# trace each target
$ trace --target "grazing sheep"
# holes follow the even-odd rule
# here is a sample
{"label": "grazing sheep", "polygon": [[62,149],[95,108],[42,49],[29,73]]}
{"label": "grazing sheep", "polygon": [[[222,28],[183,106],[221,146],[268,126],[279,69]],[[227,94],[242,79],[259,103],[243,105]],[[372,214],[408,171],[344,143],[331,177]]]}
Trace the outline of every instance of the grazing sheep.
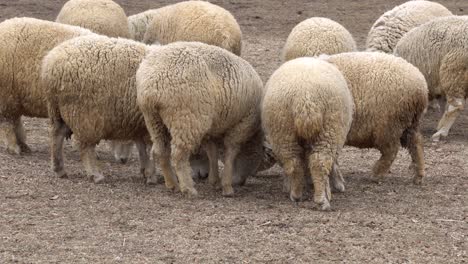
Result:
{"label": "grazing sheep", "polygon": [[111,0],[69,0],[62,8],[56,19],[56,22],[78,26],[86,28],[96,33],[112,37],[117,37],[130,38],[130,34],[127,16],[122,8],[116,3]]}
{"label": "grazing sheep", "polygon": [[189,157],[202,146],[208,155],[210,166],[208,179],[211,184],[218,184],[218,144],[224,145],[224,173],[221,180],[223,196],[233,196],[232,180],[235,160],[244,143],[262,145],[262,140],[247,142],[260,134],[260,102],[262,95],[262,81],[250,64],[241,58],[221,48],[198,42],[178,42],[154,48],[141,64],[137,74],[137,99],[153,142],[153,159],[160,162],[167,188],[176,188],[177,184],[169,164],[173,165],[180,184],[180,190],[191,196],[197,195],[191,176]]}
{"label": "grazing sheep", "polygon": [[145,125],[143,116],[137,105],[137,95],[135,79],[138,66],[150,49],[150,47],[141,43],[121,38],[117,39],[98,35],[93,35],[73,39],[63,43],[55,48],[44,58],[42,71],[41,75],[46,89],[46,97],[51,125],[51,144],[52,166],[55,173],[60,177],[65,177],[66,173],[63,166],[63,140],[72,130],[80,149],[81,158],[87,173],[97,184],[105,179],[95,155],[95,147],[102,139],[113,140],[131,140],[135,141],[140,152],[140,159],[144,166],[147,183],[155,183],[156,180],[151,177],[153,172],[152,163],[147,157],[146,144],[149,140],[149,135]]}
{"label": "grazing sheep", "polygon": [[450,11],[439,3],[420,0],[415,1],[409,1],[396,7],[391,10],[384,13],[374,24],[370,30],[366,42],[366,47],[368,51],[380,51],[386,53],[392,53],[399,40],[410,30],[431,20],[440,17],[453,15]]}
{"label": "grazing sheep", "polygon": [[294,27],[287,39],[283,52],[283,61],[288,61],[300,57],[311,57],[323,54],[335,54],[345,52],[356,51],[357,49],[356,44],[352,36],[343,26],[336,22],[327,18],[317,17],[316,17],[305,20]]}
{"label": "grazing sheep", "polygon": [[40,81],[40,68],[43,57],[53,48],[64,41],[75,37],[93,34],[91,31],[78,27],[30,18],[13,18],[0,23],[0,118],[0,129],[4,137],[9,152],[17,154],[31,152],[26,143],[21,117],[25,116],[47,118],[47,108],[44,91]]}
{"label": "grazing sheep", "polygon": [[[200,1],[185,1],[157,9],[154,13],[148,11],[142,16],[143,24],[148,23],[146,27],[146,31],[144,35],[143,42],[149,44],[157,43],[166,44],[178,41],[197,41],[220,47],[232,52],[237,55],[241,55],[241,44],[242,35],[241,30],[236,20],[229,11],[208,2]],[[148,15],[152,17],[147,23]]]}
{"label": "grazing sheep", "polygon": [[331,64],[322,60],[313,58],[298,58],[285,63],[273,73],[266,85],[266,90],[262,106],[262,124],[268,141],[291,183],[290,197],[293,202],[301,200],[304,184],[304,169],[309,168],[314,186],[314,201],[320,205],[322,210],[330,209],[331,192],[328,179],[338,155],[342,148],[351,125],[353,109],[353,99],[343,76],[337,68]]}
{"label": "grazing sheep", "polygon": [[444,114],[437,127],[437,132],[431,137],[435,141],[439,141],[441,136],[446,138],[451,127],[464,108],[465,102],[468,95],[468,16],[453,16],[436,19],[410,31],[402,38],[396,47],[395,51],[395,55],[400,56],[417,67],[425,77],[428,83],[429,93],[429,99],[431,100],[445,97],[447,102]]}
{"label": "grazing sheep", "polygon": [[389,54],[372,52],[352,52],[329,56],[328,61],[335,65],[343,74],[354,99],[355,108],[351,128],[346,141],[346,145],[362,148],[376,148],[383,154],[373,167],[374,179],[379,180],[386,174],[397,155],[400,145],[408,149],[412,159],[411,165],[415,174],[413,180],[414,184],[421,184],[424,174],[423,140],[419,129],[420,121],[428,103],[427,92],[427,85],[424,77],[418,69],[404,60]]}

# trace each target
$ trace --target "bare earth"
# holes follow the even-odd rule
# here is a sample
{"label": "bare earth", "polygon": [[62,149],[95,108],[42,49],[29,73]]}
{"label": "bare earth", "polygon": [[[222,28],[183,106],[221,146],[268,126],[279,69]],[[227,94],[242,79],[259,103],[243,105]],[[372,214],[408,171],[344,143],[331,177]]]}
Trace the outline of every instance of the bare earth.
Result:
{"label": "bare earth", "polygon": [[[127,166],[114,163],[103,143],[99,149],[109,178],[106,184],[96,185],[86,179],[77,153],[67,143],[65,156],[70,179],[56,179],[49,167],[49,155],[46,120],[25,118],[28,141],[33,150],[33,154],[17,157],[8,155],[4,147],[0,147],[0,263],[229,263],[463,263],[468,263],[468,110],[454,124],[447,141],[435,145],[429,140],[440,114],[430,111],[424,120],[425,152],[427,167],[427,177],[422,187],[412,185],[408,168],[410,158],[406,151],[402,150],[384,182],[378,186],[370,181],[370,169],[379,156],[377,151],[346,148],[340,159],[347,182],[347,192],[333,196],[333,212],[319,212],[309,199],[295,206],[281,190],[281,170],[276,168],[249,179],[247,185],[236,190],[235,198],[224,198],[206,183],[197,184],[201,198],[190,200],[166,190],[163,185],[145,186],[139,177],[138,161],[135,154]],[[213,1],[234,13],[244,33],[243,57],[253,64],[265,81],[280,64],[279,55],[288,33],[300,21],[313,16],[323,16],[336,20],[350,30],[362,49],[368,29],[381,13],[404,1],[376,0],[371,1],[345,0],[289,1],[271,0]],[[18,16],[28,16],[53,20],[65,0],[0,0],[0,20]],[[119,0],[129,15],[176,1]],[[456,14],[468,14],[468,0],[440,0],[443,4]]]}

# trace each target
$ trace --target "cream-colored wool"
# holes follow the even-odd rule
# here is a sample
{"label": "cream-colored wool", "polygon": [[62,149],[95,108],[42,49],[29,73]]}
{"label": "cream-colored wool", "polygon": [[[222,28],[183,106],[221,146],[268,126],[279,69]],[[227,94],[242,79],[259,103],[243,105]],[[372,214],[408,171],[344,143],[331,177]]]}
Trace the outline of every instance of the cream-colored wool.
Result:
{"label": "cream-colored wool", "polygon": [[210,162],[209,183],[218,184],[218,155],[217,146],[220,142],[224,147],[224,173],[221,180],[223,195],[229,196],[233,195],[232,181],[236,158],[243,144],[255,144],[261,146],[262,142],[260,138],[253,142],[247,142],[261,134],[260,123],[260,102],[262,95],[262,81],[251,65],[241,58],[221,48],[198,42],[178,42],[154,48],[141,64],[137,74],[138,103],[143,114],[153,143],[153,159],[160,162],[167,188],[176,188],[177,183],[169,165],[171,162],[178,178],[181,191],[193,195],[197,194],[191,175],[189,157],[201,147],[206,151]]}
{"label": "cream-colored wool", "polygon": [[56,22],[78,26],[86,28],[96,33],[112,37],[118,37],[129,38],[131,37],[127,17],[123,9],[118,4],[111,0],[69,0],[62,8],[56,19]]}
{"label": "cream-colored wool", "polygon": [[129,28],[130,32],[131,38],[137,41],[143,42],[144,37],[147,30],[148,25],[154,16],[158,15],[160,11],[160,9],[152,9],[128,17]]}
{"label": "cream-colored wool", "polygon": [[373,25],[368,34],[366,42],[366,47],[368,51],[380,51],[386,53],[392,53],[399,40],[410,30],[431,20],[440,17],[447,16],[451,16],[452,14],[449,10],[440,4],[435,2],[420,0],[415,1],[409,1],[394,8],[384,13]]}
{"label": "cream-colored wool", "polygon": [[417,67],[425,77],[427,81],[429,89],[429,96],[430,100],[445,97],[447,101],[445,112],[437,127],[437,132],[432,136],[433,140],[438,141],[441,137],[446,137],[451,127],[464,108],[468,94],[468,16],[450,16],[436,19],[412,30],[405,35],[396,46],[395,55],[400,56]]}
{"label": "cream-colored wool", "polygon": [[387,173],[397,154],[401,145],[409,150],[412,160],[414,171],[413,183],[421,184],[424,175],[423,140],[419,128],[421,119],[428,104],[427,85],[424,77],[418,69],[404,60],[389,54],[372,52],[353,52],[334,55],[327,60],[333,64],[343,73],[353,97],[355,106],[352,125],[346,141],[346,145],[362,148],[377,148],[382,155],[373,168],[375,179],[379,180]]}
{"label": "cream-colored wool", "polygon": [[140,63],[150,50],[150,46],[131,40],[111,38],[99,35],[83,36],[63,43],[52,50],[44,59],[42,71],[42,78],[46,88],[49,116],[52,125],[51,132],[51,146],[53,169],[59,177],[67,176],[63,167],[62,143],[65,135],[72,130],[80,149],[81,157],[87,173],[97,184],[105,179],[95,155],[95,145],[102,140],[132,140],[141,145],[137,148],[143,150],[140,154],[141,161],[144,165],[148,183],[154,183],[155,179],[151,178],[153,170],[152,165],[147,156],[145,144],[149,139],[149,135],[145,125],[143,116],[137,105],[136,94],[136,72]]}
{"label": "cream-colored wool", "polygon": [[[320,59],[310,58],[298,58],[285,63],[273,73],[266,85],[266,90],[262,105],[262,124],[268,141],[291,183],[290,197],[294,202],[301,199],[304,186],[305,169],[309,169],[314,185],[314,201],[320,205],[323,210],[330,209],[331,192],[328,179],[338,155],[342,148],[351,125],[353,110],[353,100],[344,78],[340,71],[333,65]],[[340,188],[345,189],[342,180]]]}
{"label": "cream-colored wool", "polygon": [[42,59],[52,48],[66,40],[79,36],[90,35],[91,31],[78,27],[31,18],[13,18],[0,23],[0,95],[0,129],[7,144],[8,151],[17,154],[30,151],[25,141],[25,136],[20,116],[47,118],[47,111],[44,89],[40,81],[40,70]]}
{"label": "cream-colored wool", "polygon": [[[143,21],[140,25],[146,25],[146,30],[143,40],[144,43],[151,44],[155,43],[166,44],[178,41],[196,41],[220,47],[232,52],[237,55],[241,55],[242,41],[242,35],[240,27],[235,19],[230,12],[216,5],[203,1],[186,1],[156,9],[154,12],[148,11],[141,17]],[[137,26],[139,30],[145,28],[145,26]],[[153,18],[147,22],[148,15]],[[143,33],[139,32],[134,35],[140,35]]]}
{"label": "cream-colored wool", "polygon": [[356,44],[351,34],[340,24],[328,18],[314,17],[303,21],[293,28],[287,39],[282,55],[283,61],[288,61],[300,57],[310,57],[317,56],[321,54],[335,54],[345,52],[357,51]]}

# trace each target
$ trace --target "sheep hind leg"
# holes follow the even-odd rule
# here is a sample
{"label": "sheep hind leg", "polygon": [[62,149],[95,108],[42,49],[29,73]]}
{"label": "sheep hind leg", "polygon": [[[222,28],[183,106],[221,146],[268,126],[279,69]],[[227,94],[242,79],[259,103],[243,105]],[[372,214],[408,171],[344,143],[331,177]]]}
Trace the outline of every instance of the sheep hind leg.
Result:
{"label": "sheep hind leg", "polygon": [[425,176],[425,164],[423,150],[423,141],[421,133],[414,130],[409,132],[408,137],[408,141],[406,146],[411,156],[412,161],[409,169],[413,169],[414,171],[413,183],[416,185],[421,185],[422,181]]}
{"label": "sheep hind leg", "polygon": [[321,210],[330,210],[331,192],[329,178],[333,169],[334,164],[335,160],[335,155],[331,154],[334,153],[319,146],[317,146],[308,158],[310,171],[314,187],[314,202],[319,205]]}
{"label": "sheep hind leg", "polygon": [[17,142],[20,148],[22,153],[31,153],[31,149],[29,147],[26,143],[26,136],[23,125],[21,117],[15,122],[15,124],[14,128],[16,139],[17,137]]}
{"label": "sheep hind leg", "polygon": [[382,181],[384,176],[384,175],[388,173],[392,164],[396,157],[399,150],[399,144],[398,142],[394,142],[394,143],[380,149],[381,155],[380,159],[376,162],[373,168],[373,181],[377,182],[378,183]]}
{"label": "sheep hind leg", "polygon": [[95,148],[95,144],[87,145],[81,143],[83,142],[80,142],[80,156],[84,166],[87,174],[89,178],[93,180],[95,184],[102,183],[105,179],[105,178],[100,169],[100,164],[98,160],[97,159]]}
{"label": "sheep hind leg", "polygon": [[17,129],[17,125],[19,121],[19,118],[12,118],[14,119],[6,118],[1,118],[0,121],[0,126],[2,134],[7,150],[8,153],[13,154],[20,155],[22,151],[21,147],[19,143],[19,139],[16,133]]}
{"label": "sheep hind leg", "polygon": [[450,129],[459,115],[463,111],[465,102],[465,98],[453,98],[447,97],[447,104],[446,109],[441,119],[438,124],[437,129],[438,131],[432,136],[432,140],[437,142],[442,137],[447,137]]}
{"label": "sheep hind leg", "polygon": [[159,182],[158,178],[154,175],[154,163],[150,158],[147,151],[147,147],[146,143],[142,140],[135,140],[135,144],[138,151],[140,164],[140,171],[144,179],[146,184],[151,185],[157,184]]}
{"label": "sheep hind leg", "polygon": [[209,167],[208,182],[212,185],[216,187],[219,185],[220,180],[219,176],[218,159],[218,150],[216,145],[213,141],[209,140],[204,143],[203,147],[208,157],[209,161]]}
{"label": "sheep hind leg", "polygon": [[52,169],[59,178],[63,178],[68,177],[64,169],[63,152],[63,145],[65,138],[71,134],[70,130],[65,124],[62,120],[55,120],[55,118],[50,126],[51,153]]}
{"label": "sheep hind leg", "polygon": [[339,165],[337,161],[336,160],[333,164],[332,170],[330,175],[330,179],[332,184],[333,190],[339,192],[344,192],[345,190],[345,181],[339,168]]}

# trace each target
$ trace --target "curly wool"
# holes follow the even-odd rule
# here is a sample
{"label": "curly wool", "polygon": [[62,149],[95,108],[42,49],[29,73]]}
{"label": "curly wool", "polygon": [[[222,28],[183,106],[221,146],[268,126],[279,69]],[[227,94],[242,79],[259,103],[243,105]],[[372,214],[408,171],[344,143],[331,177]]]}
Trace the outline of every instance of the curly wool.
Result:
{"label": "curly wool", "polygon": [[[137,105],[136,97],[136,72],[140,63],[150,50],[150,46],[131,40],[111,38],[99,35],[93,35],[73,39],[63,43],[52,50],[44,59],[42,70],[42,76],[46,89],[47,101],[49,105],[49,115],[56,130],[60,131],[62,123],[72,131],[80,146],[82,152],[88,148],[92,148],[102,140],[130,140],[141,141],[149,136],[145,125],[143,116]],[[97,182],[104,178],[92,169],[87,168],[88,174],[95,177]],[[63,174],[62,168],[57,168],[56,173]]]}
{"label": "curly wool", "polygon": [[335,66],[320,59],[308,58],[298,58],[284,64],[274,72],[266,85],[266,91],[262,105],[262,124],[268,141],[291,181],[291,199],[295,201],[300,199],[302,195],[304,172],[303,168],[309,167],[313,179],[315,191],[314,196],[315,202],[321,204],[323,209],[328,209],[331,196],[328,178],[334,163],[346,140],[346,136],[351,126],[353,107],[353,99],[343,76]]}
{"label": "curly wool", "polygon": [[287,39],[283,52],[282,57],[285,62],[299,57],[303,57],[307,56],[311,57],[323,54],[335,54],[345,52],[357,51],[356,44],[352,36],[343,26],[336,22],[327,18],[315,17],[303,21],[293,28]]}
{"label": "curly wool", "polygon": [[[22,130],[22,125],[20,120],[20,116],[40,117],[44,118],[47,117],[47,108],[45,100],[45,93],[40,81],[40,70],[43,57],[53,48],[59,44],[67,40],[75,37],[93,34],[91,31],[78,27],[47,21],[30,18],[13,18],[0,23],[0,80],[1,84],[0,109],[0,120],[11,125],[15,124],[16,128]],[[14,135],[11,141],[18,141],[22,148],[27,148],[23,138],[14,139]],[[13,151],[19,153],[19,148]]]}
{"label": "curly wool", "polygon": [[[170,43],[178,41],[196,41],[220,47],[230,51],[237,55],[241,55],[242,41],[242,32],[236,20],[230,12],[216,5],[202,1],[186,1],[175,4],[166,6],[156,10],[154,13],[145,13],[151,14],[152,18],[147,26],[147,29],[142,42],[149,44],[159,43],[164,45]],[[143,19],[148,19],[144,15]]]}
{"label": "curly wool", "polygon": [[128,20],[123,8],[112,0],[69,0],[62,8],[56,19],[56,22],[79,26],[89,29],[93,32],[111,37],[118,37],[129,38],[131,37],[129,29]]}
{"label": "curly wool", "polygon": [[143,42],[144,37],[147,30],[148,26],[153,18],[153,17],[157,16],[160,11],[160,9],[151,9],[153,10],[148,10],[128,17],[129,28],[130,32],[131,38],[137,41]]}
{"label": "curly wool", "polygon": [[355,107],[352,125],[346,141],[346,145],[362,148],[377,148],[383,155],[374,168],[374,175],[380,177],[387,172],[397,153],[400,145],[408,148],[412,157],[416,170],[415,182],[419,184],[424,174],[424,163],[422,149],[422,140],[419,131],[419,124],[428,103],[427,91],[427,85],[424,77],[418,69],[403,59],[388,54],[371,52],[353,52],[329,56],[328,61],[334,64],[344,75],[353,96]]}
{"label": "curly wool", "polygon": [[[142,63],[137,73],[138,103],[144,115],[153,143],[153,154],[158,156],[171,155],[171,159],[179,180],[181,190],[190,194],[196,194],[190,175],[188,160],[190,154],[195,152],[204,141],[220,140],[224,143],[225,169],[225,175],[232,172],[233,160],[240,146],[256,135],[260,129],[260,112],[259,105],[262,95],[262,81],[251,65],[241,58],[221,48],[198,42],[177,42],[163,46],[154,48]],[[223,194],[232,196],[232,177],[222,177]],[[166,184],[170,188],[174,187],[172,182],[168,182],[172,177],[169,169],[165,174]],[[213,159],[208,153],[210,161],[214,161],[214,167],[209,170],[212,178],[212,169],[217,170],[217,158]],[[167,148],[170,139],[171,149]],[[260,139],[256,144],[261,145]]]}
{"label": "curly wool", "polygon": [[428,1],[419,0],[415,1],[409,1],[396,7],[382,15],[373,25],[368,34],[366,42],[366,47],[368,51],[380,51],[386,53],[392,53],[399,40],[408,32],[412,29],[429,21],[439,17],[450,16],[453,14],[446,8],[438,3]]}

